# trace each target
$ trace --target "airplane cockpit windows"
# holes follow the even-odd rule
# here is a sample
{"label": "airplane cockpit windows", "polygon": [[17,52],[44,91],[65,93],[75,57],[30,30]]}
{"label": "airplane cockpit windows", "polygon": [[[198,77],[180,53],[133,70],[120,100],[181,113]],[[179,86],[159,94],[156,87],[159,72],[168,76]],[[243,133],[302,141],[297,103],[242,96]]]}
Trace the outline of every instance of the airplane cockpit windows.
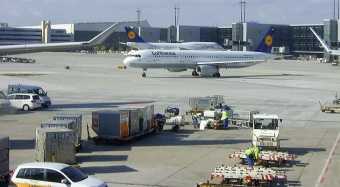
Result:
{"label": "airplane cockpit windows", "polygon": [[141,55],[137,54],[129,54],[126,56],[130,57],[134,57],[141,58]]}

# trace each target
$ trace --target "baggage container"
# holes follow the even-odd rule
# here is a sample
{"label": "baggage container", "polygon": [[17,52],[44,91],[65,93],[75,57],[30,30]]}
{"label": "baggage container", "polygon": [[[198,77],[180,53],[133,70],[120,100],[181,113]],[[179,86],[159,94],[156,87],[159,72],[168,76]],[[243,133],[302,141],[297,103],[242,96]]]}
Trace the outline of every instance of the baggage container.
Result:
{"label": "baggage container", "polygon": [[53,120],[74,120],[75,122],[75,129],[77,135],[78,133],[78,139],[79,145],[81,145],[82,131],[82,115],[80,114],[65,113],[61,113],[61,114],[54,115]]}
{"label": "baggage container", "polygon": [[129,106],[120,108],[119,110],[129,112],[129,123],[130,131],[131,135],[133,135],[144,132],[149,130],[154,127],[153,126],[152,124],[153,122],[154,109],[154,105],[140,105],[135,106]]}
{"label": "baggage container", "polygon": [[74,146],[77,148],[78,147],[80,147],[80,138],[78,137],[82,136],[79,134],[79,128],[75,121],[73,120],[48,120],[50,121],[45,121],[41,123],[41,128],[64,128],[68,129],[73,130],[75,138],[76,138]]}
{"label": "baggage container", "polygon": [[218,112],[214,110],[213,111],[211,110],[206,110],[203,112],[203,116],[206,118],[211,118],[216,119],[218,116]]}
{"label": "baggage container", "polygon": [[147,128],[150,129],[153,127],[153,123],[154,109],[154,105],[147,105],[146,108],[146,114],[147,124]]}
{"label": "baggage container", "polygon": [[132,136],[137,134],[141,132],[140,130],[140,126],[143,126],[139,124],[144,122],[140,120],[138,112],[140,111],[136,110],[129,110],[129,134],[132,135]]}
{"label": "baggage container", "polygon": [[191,109],[191,110],[196,111],[202,111],[207,110],[214,109],[219,106],[223,104],[224,103],[224,99],[223,96],[217,95],[213,96],[201,97],[193,97],[189,98],[189,105]]}
{"label": "baggage container", "polygon": [[96,139],[123,140],[121,141],[132,139],[136,137],[144,135],[154,131],[157,127],[153,123],[154,105],[146,105],[138,106],[129,106],[123,107],[113,111],[96,111],[92,113],[92,128],[98,136]]}
{"label": "baggage container", "polygon": [[96,111],[92,113],[92,129],[95,131],[99,138],[110,139],[114,139],[121,140],[129,137],[129,112],[127,111],[121,110],[113,111],[109,111],[105,110],[107,111]]}
{"label": "baggage container", "polygon": [[37,128],[36,131],[35,159],[35,161],[42,162],[56,162],[70,164],[76,164],[75,150],[74,148],[75,138],[73,130],[61,128]]}
{"label": "baggage container", "polygon": [[3,181],[3,183],[9,182],[7,181],[9,178],[8,179],[9,175],[9,137],[5,136],[0,136],[0,185]]}

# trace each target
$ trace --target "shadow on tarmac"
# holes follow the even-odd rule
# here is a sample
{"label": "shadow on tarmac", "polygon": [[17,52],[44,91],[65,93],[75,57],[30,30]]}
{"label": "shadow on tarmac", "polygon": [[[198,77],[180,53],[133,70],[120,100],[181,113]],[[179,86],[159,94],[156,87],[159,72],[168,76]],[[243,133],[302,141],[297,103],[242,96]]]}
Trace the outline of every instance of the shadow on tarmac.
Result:
{"label": "shadow on tarmac", "polygon": [[194,133],[199,131],[197,130],[192,130],[186,129],[188,130],[181,130],[178,132],[171,132],[167,131],[163,132],[159,135],[149,136],[147,136],[137,142],[137,141],[132,143],[131,145],[134,146],[184,146],[203,145],[217,145],[234,144],[249,143],[252,141],[248,139],[212,139],[202,139],[188,140],[184,139],[188,137]]}
{"label": "shadow on tarmac", "polygon": [[101,151],[131,151],[131,146],[129,145],[123,145],[109,144],[105,144],[97,145],[91,140],[87,140],[89,141],[83,141],[82,144],[82,150],[81,148],[80,153],[89,153]]}
{"label": "shadow on tarmac", "polygon": [[214,77],[194,77],[187,75],[189,76],[183,75],[185,76],[176,76],[178,77],[172,76],[161,76],[163,77],[157,76],[150,76],[146,78],[156,78],[163,79],[170,78],[168,79],[175,78],[183,78],[194,79],[192,78],[199,79],[221,79],[238,78],[242,78],[259,79],[269,77],[290,77],[294,76],[297,77],[301,76],[305,76],[306,75],[294,74],[288,74],[282,73],[284,74],[272,74],[270,75],[266,74],[252,75],[228,76],[222,76],[218,78]]}
{"label": "shadow on tarmac", "polygon": [[35,147],[35,140],[33,139],[10,139],[10,149],[19,149],[23,150],[24,149],[34,149]]}
{"label": "shadow on tarmac", "polygon": [[312,148],[296,147],[282,147],[281,149],[284,151],[286,151],[290,153],[295,154],[299,156],[304,155],[311,152],[322,152],[327,150],[324,148]]}
{"label": "shadow on tarmac", "polygon": [[81,163],[86,162],[101,162],[118,161],[125,161],[129,158],[128,157],[127,155],[80,155],[78,156],[77,157],[77,161]]}
{"label": "shadow on tarmac", "polygon": [[98,174],[117,173],[135,172],[139,171],[137,170],[132,168],[124,165],[116,165],[114,166],[95,166],[81,167],[80,169],[84,172],[90,175]]}
{"label": "shadow on tarmac", "polygon": [[154,102],[155,101],[138,101],[134,102],[108,102],[90,103],[83,103],[65,104],[56,104],[51,106],[48,111],[52,111],[56,109],[67,109],[92,108],[115,108],[120,106],[121,105],[131,105],[146,104],[150,104]]}

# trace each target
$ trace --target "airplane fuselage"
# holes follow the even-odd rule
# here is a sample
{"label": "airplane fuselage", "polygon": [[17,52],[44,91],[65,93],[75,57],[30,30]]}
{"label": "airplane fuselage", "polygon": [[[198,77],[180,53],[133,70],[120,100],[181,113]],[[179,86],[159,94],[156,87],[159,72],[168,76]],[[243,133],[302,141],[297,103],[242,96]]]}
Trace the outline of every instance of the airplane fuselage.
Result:
{"label": "airplane fuselage", "polygon": [[170,50],[177,50],[181,49],[188,50],[219,50],[221,51],[226,50],[218,44],[214,42],[194,42],[174,43],[157,43],[139,42],[127,42],[126,45],[132,48],[143,50],[149,49]]}
{"label": "airplane fuselage", "polygon": [[226,51],[210,51],[188,50],[142,50],[140,51],[134,51],[129,53],[128,57],[124,60],[124,64],[130,67],[146,69],[153,68],[166,68],[164,69],[173,68],[194,69],[198,66],[202,65],[213,66],[220,68],[239,68],[248,67],[256,64],[265,61],[271,57],[269,54],[260,52]]}

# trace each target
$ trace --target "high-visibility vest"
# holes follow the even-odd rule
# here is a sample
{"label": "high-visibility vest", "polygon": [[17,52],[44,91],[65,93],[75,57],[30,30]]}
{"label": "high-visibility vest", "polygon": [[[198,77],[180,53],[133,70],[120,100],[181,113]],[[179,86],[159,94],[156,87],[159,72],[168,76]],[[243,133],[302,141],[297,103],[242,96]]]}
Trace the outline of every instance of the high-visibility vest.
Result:
{"label": "high-visibility vest", "polygon": [[221,120],[224,120],[228,118],[229,116],[228,112],[227,111],[223,111],[222,114]]}
{"label": "high-visibility vest", "polygon": [[252,156],[256,161],[259,157],[260,153],[260,151],[258,147],[249,147],[249,148],[245,150],[245,154],[248,156]]}

